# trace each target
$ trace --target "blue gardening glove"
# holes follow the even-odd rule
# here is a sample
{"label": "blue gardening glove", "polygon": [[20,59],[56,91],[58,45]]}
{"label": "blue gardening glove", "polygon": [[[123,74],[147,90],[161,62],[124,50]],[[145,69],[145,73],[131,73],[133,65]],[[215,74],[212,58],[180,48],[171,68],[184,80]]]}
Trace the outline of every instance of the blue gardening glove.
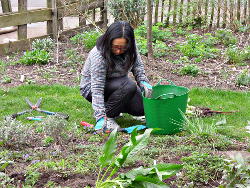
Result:
{"label": "blue gardening glove", "polygon": [[122,131],[128,133],[132,133],[132,132],[136,127],[138,131],[141,130],[146,129],[144,128],[148,128],[144,125],[136,125],[134,126],[129,127],[125,128],[122,128],[121,132]]}
{"label": "blue gardening glove", "polygon": [[152,93],[152,87],[149,83],[145,81],[141,81],[140,84],[142,88],[141,88],[144,93],[144,95],[146,98],[150,98]]}
{"label": "blue gardening glove", "polygon": [[99,130],[103,128],[105,122],[105,118],[103,117],[99,119],[98,120],[94,128],[95,130]]}

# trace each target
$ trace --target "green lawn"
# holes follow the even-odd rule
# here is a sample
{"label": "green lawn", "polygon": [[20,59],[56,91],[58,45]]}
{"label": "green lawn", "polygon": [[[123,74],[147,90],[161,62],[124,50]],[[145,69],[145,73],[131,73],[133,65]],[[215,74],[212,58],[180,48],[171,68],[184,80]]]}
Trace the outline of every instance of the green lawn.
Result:
{"label": "green lawn", "polygon": [[[79,123],[81,121],[86,121],[91,123],[95,123],[95,120],[92,115],[93,111],[90,103],[85,100],[80,94],[78,87],[69,87],[58,85],[48,86],[27,85],[7,90],[0,90],[0,112],[2,120],[7,115],[22,111],[29,108],[25,101],[26,96],[34,103],[41,97],[43,98],[40,108],[42,109],[50,111],[67,113],[70,117],[69,122]],[[204,121],[211,122],[219,121],[225,117],[227,121],[226,125],[231,127],[223,132],[229,136],[235,136],[241,138],[248,136],[244,129],[247,125],[247,121],[250,121],[250,92],[239,92],[196,88],[191,90],[189,94],[190,100],[189,105],[196,106],[208,107],[213,110],[226,111],[236,111],[236,113],[228,114],[216,115],[208,118],[204,118]],[[123,118],[118,120],[122,127],[125,127],[137,122],[126,116]],[[23,120],[25,116],[20,116],[17,120]],[[35,115],[39,115],[36,112]]]}

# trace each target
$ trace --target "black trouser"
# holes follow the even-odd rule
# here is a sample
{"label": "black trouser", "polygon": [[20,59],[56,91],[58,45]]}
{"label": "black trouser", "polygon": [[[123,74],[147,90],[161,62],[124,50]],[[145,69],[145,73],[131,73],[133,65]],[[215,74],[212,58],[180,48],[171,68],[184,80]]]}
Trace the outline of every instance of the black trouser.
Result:
{"label": "black trouser", "polygon": [[[127,113],[136,116],[142,116],[144,115],[144,111],[141,92],[140,88],[138,87],[136,83],[126,76],[123,77],[115,78],[114,78],[106,80],[106,82],[104,92],[104,96],[106,112],[107,117],[113,118],[119,116],[120,113]],[[86,99],[90,102],[92,102],[92,93],[90,92]]]}

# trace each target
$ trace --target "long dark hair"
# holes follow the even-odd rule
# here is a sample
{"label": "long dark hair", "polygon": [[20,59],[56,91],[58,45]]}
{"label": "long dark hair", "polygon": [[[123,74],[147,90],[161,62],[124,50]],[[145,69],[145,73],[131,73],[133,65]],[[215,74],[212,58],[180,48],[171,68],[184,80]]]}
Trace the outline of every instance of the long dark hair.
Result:
{"label": "long dark hair", "polygon": [[127,41],[128,49],[124,52],[125,56],[125,63],[127,66],[127,70],[133,65],[137,57],[136,52],[135,38],[134,34],[134,30],[130,25],[129,23],[122,21],[118,21],[111,24],[103,35],[98,39],[96,44],[97,48],[101,53],[104,58],[108,63],[109,68],[114,68],[115,64],[114,55],[112,52],[112,42],[114,39],[121,38],[125,38]]}

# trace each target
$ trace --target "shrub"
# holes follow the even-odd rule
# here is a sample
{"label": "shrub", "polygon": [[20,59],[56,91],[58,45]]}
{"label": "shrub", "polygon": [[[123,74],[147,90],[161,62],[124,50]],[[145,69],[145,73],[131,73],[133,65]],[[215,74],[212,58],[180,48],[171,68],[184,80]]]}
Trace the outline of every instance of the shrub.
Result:
{"label": "shrub", "polygon": [[123,20],[128,22],[135,28],[143,23],[145,14],[146,14],[146,0],[135,0],[137,1],[131,0],[110,0],[109,2],[108,0],[107,6],[111,14],[115,19],[116,20]]}
{"label": "shrub", "polygon": [[157,57],[158,58],[166,55],[166,53],[169,49],[168,46],[163,42],[158,40],[154,43],[153,44],[154,57]]}
{"label": "shrub", "polygon": [[97,39],[100,37],[101,33],[99,31],[93,30],[91,31],[87,31],[76,35],[70,38],[70,40],[71,40],[73,44],[83,44],[84,46],[87,50],[91,50],[96,44]]}
{"label": "shrub", "polygon": [[236,80],[236,84],[239,86],[244,85],[242,86],[246,86],[250,85],[250,72],[246,69],[242,71],[238,76]]}
{"label": "shrub", "polygon": [[28,65],[39,64],[47,64],[52,58],[49,52],[48,52],[44,50],[37,50],[39,49],[31,51],[26,51],[23,56],[19,59],[19,63]]}
{"label": "shrub", "polygon": [[199,67],[198,69],[197,65],[191,64],[189,65],[183,66],[179,71],[180,74],[183,75],[189,75],[194,76],[194,77],[198,75],[199,71]]}
{"label": "shrub", "polygon": [[147,40],[145,38],[138,36],[136,36],[136,42],[138,49],[139,53],[143,55],[147,55],[148,51],[147,46]]}
{"label": "shrub", "polygon": [[32,49],[35,50],[44,50],[48,52],[51,52],[53,49],[55,45],[54,41],[50,38],[47,38],[43,39],[37,39],[32,42]]}
{"label": "shrub", "polygon": [[237,39],[233,34],[231,30],[223,29],[218,29],[217,31],[216,29],[215,35],[216,39],[217,37],[219,41],[226,46],[233,45],[235,45],[237,43]]}

